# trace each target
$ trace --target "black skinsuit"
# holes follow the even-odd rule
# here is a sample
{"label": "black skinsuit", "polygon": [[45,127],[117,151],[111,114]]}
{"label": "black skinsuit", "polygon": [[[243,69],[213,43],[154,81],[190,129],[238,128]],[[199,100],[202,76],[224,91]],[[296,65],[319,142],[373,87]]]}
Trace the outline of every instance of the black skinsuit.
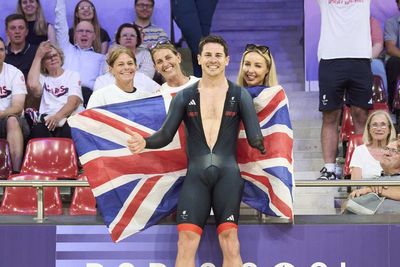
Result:
{"label": "black skinsuit", "polygon": [[243,187],[243,183],[237,163],[237,144],[240,121],[244,123],[246,134],[250,145],[264,152],[263,138],[251,96],[246,90],[230,82],[225,101],[222,119],[216,143],[211,151],[208,145],[203,130],[200,109],[200,96],[197,83],[177,93],[171,104],[165,121],[160,130],[146,139],[146,148],[154,149],[162,147],[171,142],[182,120],[186,127],[187,152],[188,160],[188,171],[180,195],[178,204],[177,219],[178,224],[185,223],[194,224],[202,228],[205,224],[212,205],[217,225],[227,222],[237,223]]}

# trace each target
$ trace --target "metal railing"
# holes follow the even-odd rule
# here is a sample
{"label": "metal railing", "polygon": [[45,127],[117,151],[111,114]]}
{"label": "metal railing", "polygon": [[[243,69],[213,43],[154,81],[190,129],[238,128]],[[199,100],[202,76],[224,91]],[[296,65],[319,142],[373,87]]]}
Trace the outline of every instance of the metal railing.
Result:
{"label": "metal railing", "polygon": [[[37,213],[35,218],[34,216],[34,220],[39,223],[43,223],[45,219],[44,214],[44,187],[89,187],[88,181],[55,180],[51,181],[31,180],[0,180],[0,186],[7,187],[35,187],[37,191]],[[311,180],[295,180],[295,187],[337,187],[360,186],[400,186],[400,180],[375,180],[331,180],[327,181]]]}

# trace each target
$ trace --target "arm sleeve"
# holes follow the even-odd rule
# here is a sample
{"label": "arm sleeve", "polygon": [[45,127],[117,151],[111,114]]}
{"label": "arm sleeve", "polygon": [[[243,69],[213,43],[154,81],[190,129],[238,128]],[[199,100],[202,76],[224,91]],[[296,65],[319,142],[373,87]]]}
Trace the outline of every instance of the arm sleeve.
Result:
{"label": "arm sleeve", "polygon": [[357,146],[354,150],[353,154],[352,155],[349,167],[358,167],[362,169],[364,167],[363,164],[362,156],[363,158],[362,151],[362,146]]}
{"label": "arm sleeve", "polygon": [[145,138],[146,142],[146,148],[155,149],[163,147],[169,144],[172,140],[175,134],[178,129],[181,122],[182,122],[185,110],[185,106],[184,99],[182,91],[176,95],[172,101],[165,120],[161,128],[155,133],[149,137]]}
{"label": "arm sleeve", "polygon": [[68,24],[67,20],[66,11],[65,0],[58,0],[56,1],[55,14],[55,23],[56,39],[58,43],[58,44],[62,49],[70,45],[69,41],[68,28]]}
{"label": "arm sleeve", "polygon": [[241,93],[240,110],[247,138],[249,145],[257,149],[262,153],[265,153],[265,149],[263,140],[263,136],[260,127],[257,115],[254,106],[252,99],[249,93],[245,89],[241,89]]}
{"label": "arm sleeve", "polygon": [[385,22],[384,33],[384,40],[387,41],[395,41],[397,44],[397,39],[398,27],[397,20],[394,20],[394,18],[390,18]]}

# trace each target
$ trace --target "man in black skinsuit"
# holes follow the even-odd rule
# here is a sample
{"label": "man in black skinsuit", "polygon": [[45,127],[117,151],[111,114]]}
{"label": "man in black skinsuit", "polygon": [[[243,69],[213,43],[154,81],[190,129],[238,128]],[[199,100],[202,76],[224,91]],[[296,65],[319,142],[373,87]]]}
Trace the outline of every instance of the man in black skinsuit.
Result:
{"label": "man in black skinsuit", "polygon": [[198,61],[202,68],[203,76],[199,82],[177,93],[171,104],[165,121],[161,129],[146,139],[137,133],[130,131],[131,137],[128,141],[128,146],[132,153],[139,153],[145,148],[153,149],[162,147],[171,142],[181,122],[184,121],[186,129],[188,164],[188,171],[179,197],[177,215],[178,231],[179,235],[176,267],[195,267],[195,257],[203,229],[212,207],[215,215],[219,240],[223,255],[223,267],[241,267],[243,263],[241,259],[237,229],[240,205],[244,182],[240,175],[236,152],[240,121],[243,121],[249,144],[263,153],[265,152],[263,138],[251,97],[246,90],[228,81],[225,76],[225,69],[229,62],[227,43],[219,36],[207,36],[200,42],[199,49]]}

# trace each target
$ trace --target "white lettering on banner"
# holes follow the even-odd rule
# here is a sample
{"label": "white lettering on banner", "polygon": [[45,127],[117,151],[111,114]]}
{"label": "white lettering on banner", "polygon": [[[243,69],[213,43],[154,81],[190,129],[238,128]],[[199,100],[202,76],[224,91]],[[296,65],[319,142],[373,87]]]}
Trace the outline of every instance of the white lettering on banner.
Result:
{"label": "white lettering on banner", "polygon": [[244,267],[257,267],[257,265],[253,263],[249,262],[248,263],[244,263],[243,266]]}
{"label": "white lettering on banner", "polygon": [[135,266],[129,263],[123,263],[118,266],[120,267],[135,267]]}
{"label": "white lettering on banner", "polygon": [[201,267],[216,267],[214,264],[210,263],[205,263],[200,266]]}
{"label": "white lettering on banner", "polygon": [[87,262],[86,267],[103,267],[103,265],[96,263],[88,263]]}
{"label": "white lettering on banner", "polygon": [[167,266],[161,263],[150,263],[149,267],[165,267]]}
{"label": "white lettering on banner", "polygon": [[274,266],[275,267],[294,267],[292,264],[285,262],[281,263],[280,263]]}
{"label": "white lettering on banner", "polygon": [[317,262],[312,265],[310,266],[313,267],[327,267],[327,265],[321,262]]}

